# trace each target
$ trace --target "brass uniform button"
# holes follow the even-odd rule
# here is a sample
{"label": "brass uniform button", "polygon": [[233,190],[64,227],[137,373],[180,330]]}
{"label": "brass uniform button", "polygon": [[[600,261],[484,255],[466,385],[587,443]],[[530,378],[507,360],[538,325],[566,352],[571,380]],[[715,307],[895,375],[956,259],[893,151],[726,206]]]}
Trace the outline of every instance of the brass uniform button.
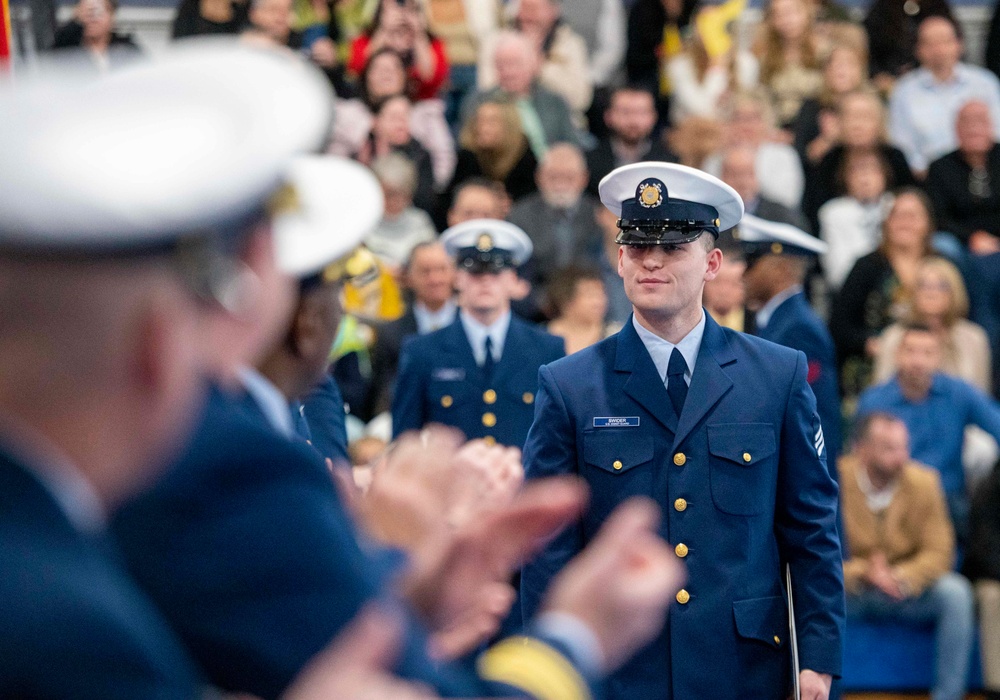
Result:
{"label": "brass uniform button", "polygon": [[612,465],[615,470],[621,470],[623,466],[622,462],[619,460],[615,460]]}
{"label": "brass uniform button", "polygon": [[780,637],[777,635],[776,634],[773,638],[774,641],[776,645],[780,645],[781,641]]}
{"label": "brass uniform button", "polygon": [[681,589],[675,596],[678,603],[683,605],[688,603],[690,599],[690,595],[685,589]]}
{"label": "brass uniform button", "polygon": [[678,452],[673,456],[673,461],[676,466],[684,466],[686,463],[686,454]]}
{"label": "brass uniform button", "polygon": [[686,557],[689,551],[688,547],[684,543],[679,543],[675,548],[675,553],[678,557],[682,558]]}
{"label": "brass uniform button", "polygon": [[529,405],[534,403],[534,397],[533,393],[529,392],[525,392],[522,397],[524,403]]}
{"label": "brass uniform button", "polygon": [[681,512],[685,511],[687,507],[687,501],[683,498],[677,498],[674,503],[674,507],[676,511]]}
{"label": "brass uniform button", "polygon": [[442,407],[447,408],[451,407],[453,404],[453,399],[450,395],[446,395],[442,397],[440,402]]}
{"label": "brass uniform button", "polygon": [[490,389],[483,393],[483,401],[487,404],[494,404],[497,399],[497,395],[496,390]]}
{"label": "brass uniform button", "polygon": [[486,445],[491,446],[497,445],[496,444],[496,439],[492,436],[485,436],[483,439]]}
{"label": "brass uniform button", "polygon": [[491,428],[495,426],[497,422],[497,418],[496,415],[490,412],[488,412],[483,414],[482,419],[482,424],[486,427]]}
{"label": "brass uniform button", "polygon": [[745,452],[744,452],[742,456],[744,462],[749,463],[752,459],[751,455],[749,453]]}

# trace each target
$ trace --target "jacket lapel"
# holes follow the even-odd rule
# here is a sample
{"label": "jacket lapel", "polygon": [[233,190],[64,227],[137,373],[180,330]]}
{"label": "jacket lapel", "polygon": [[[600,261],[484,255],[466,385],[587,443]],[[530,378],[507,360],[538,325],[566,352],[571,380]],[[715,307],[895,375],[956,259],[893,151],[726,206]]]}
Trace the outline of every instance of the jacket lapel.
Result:
{"label": "jacket lapel", "polygon": [[659,375],[653,361],[634,328],[631,316],[618,335],[615,362],[615,371],[629,374],[623,388],[625,393],[642,406],[659,422],[673,433],[677,433],[677,418],[666,391],[663,380]]}
{"label": "jacket lapel", "polygon": [[441,331],[443,335],[442,351],[448,362],[465,369],[467,380],[471,380],[479,375],[480,369],[476,362],[471,346],[461,322],[457,314],[453,323]]}
{"label": "jacket lapel", "polygon": [[734,383],[722,368],[736,361],[736,357],[731,348],[724,332],[706,311],[706,325],[694,372],[678,427],[673,446],[675,450],[732,387]]}

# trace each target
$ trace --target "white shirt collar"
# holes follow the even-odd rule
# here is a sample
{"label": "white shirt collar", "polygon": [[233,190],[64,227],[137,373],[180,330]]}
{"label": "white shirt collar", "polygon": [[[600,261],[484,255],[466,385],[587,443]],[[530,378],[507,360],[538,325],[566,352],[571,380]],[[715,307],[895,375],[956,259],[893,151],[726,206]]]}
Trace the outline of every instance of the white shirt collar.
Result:
{"label": "white shirt collar", "polygon": [[413,305],[413,310],[419,334],[426,334],[449,325],[453,322],[457,311],[457,307],[454,301],[450,299],[437,311],[432,311],[419,301],[415,301]]}
{"label": "white shirt collar", "polygon": [[9,416],[3,416],[0,420],[0,431],[5,448],[18,460],[19,464],[30,472],[55,501],[74,528],[83,533],[96,533],[104,530],[107,525],[108,516],[106,508],[95,489],[69,458],[53,443],[29,426]]}
{"label": "white shirt collar", "polygon": [[755,317],[756,325],[758,329],[764,329],[779,306],[794,295],[803,291],[802,285],[793,285],[774,296],[758,311]]}
{"label": "white shirt collar", "polygon": [[699,323],[679,342],[675,345],[655,334],[641,325],[633,313],[632,322],[636,331],[651,357],[661,378],[666,382],[667,371],[671,354],[675,347],[680,351],[687,365],[688,369],[684,376],[686,383],[690,385],[691,380],[702,341],[706,324],[706,315],[703,309]]}
{"label": "white shirt collar", "polygon": [[288,400],[273,383],[252,367],[243,367],[238,372],[239,379],[250,396],[258,406],[270,425],[280,434],[287,438],[295,438],[295,429]]}
{"label": "white shirt collar", "polygon": [[459,312],[460,319],[472,349],[477,365],[483,365],[486,356],[485,345],[487,336],[491,338],[493,359],[498,363],[502,356],[506,337],[511,319],[511,312],[508,310],[489,326],[485,326],[477,321],[464,311]]}
{"label": "white shirt collar", "polygon": [[865,497],[867,505],[870,511],[874,513],[880,513],[889,507],[897,489],[898,485],[898,479],[894,480],[885,487],[879,490],[874,487],[868,475],[866,467],[860,463],[855,471],[858,485]]}

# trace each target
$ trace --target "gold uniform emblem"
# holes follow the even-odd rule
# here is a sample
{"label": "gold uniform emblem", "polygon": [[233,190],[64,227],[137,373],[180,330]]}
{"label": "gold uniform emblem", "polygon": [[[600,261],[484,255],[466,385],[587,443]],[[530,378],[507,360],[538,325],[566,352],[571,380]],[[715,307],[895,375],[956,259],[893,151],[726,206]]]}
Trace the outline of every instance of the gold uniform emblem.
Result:
{"label": "gold uniform emblem", "polygon": [[484,233],[479,236],[477,242],[476,249],[482,252],[490,250],[495,246],[491,234]]}
{"label": "gold uniform emblem", "polygon": [[646,208],[653,208],[662,204],[662,190],[656,183],[648,183],[640,186],[639,198],[639,203]]}

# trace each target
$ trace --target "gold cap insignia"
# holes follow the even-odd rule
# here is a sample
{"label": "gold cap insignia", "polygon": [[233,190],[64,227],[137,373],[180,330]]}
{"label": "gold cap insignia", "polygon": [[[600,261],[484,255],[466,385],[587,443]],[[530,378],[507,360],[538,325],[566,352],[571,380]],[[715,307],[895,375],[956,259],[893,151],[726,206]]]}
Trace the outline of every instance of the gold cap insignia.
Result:
{"label": "gold cap insignia", "polygon": [[640,205],[646,208],[653,208],[659,206],[662,202],[662,188],[656,183],[645,183],[640,186],[638,198]]}
{"label": "gold cap insignia", "polygon": [[485,252],[490,250],[495,246],[491,234],[484,233],[479,236],[476,247],[480,252]]}
{"label": "gold cap insignia", "polygon": [[781,243],[774,242],[771,247],[771,252],[776,255],[780,255],[783,251],[783,247]]}

